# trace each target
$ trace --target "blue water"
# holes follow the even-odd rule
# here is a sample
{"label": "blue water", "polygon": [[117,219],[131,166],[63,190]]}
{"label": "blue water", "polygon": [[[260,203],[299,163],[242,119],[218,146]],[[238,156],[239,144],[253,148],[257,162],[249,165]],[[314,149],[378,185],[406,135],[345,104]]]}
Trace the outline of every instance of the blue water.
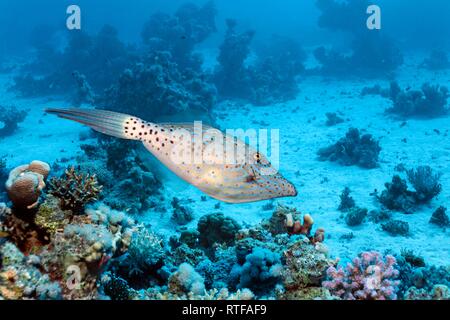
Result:
{"label": "blue water", "polygon": [[[450,75],[450,3],[444,0],[384,1],[347,0],[283,1],[120,1],[24,1],[0,1],[0,276],[0,299],[363,299],[449,299],[450,274],[449,207],[450,188],[449,99]],[[178,140],[169,135],[170,129],[193,128],[195,122],[228,132],[242,128],[248,134],[238,138],[249,145],[249,160],[234,171],[222,164],[209,167],[202,163],[176,165],[168,158]],[[29,272],[32,279],[19,279],[13,275]],[[269,168],[277,170],[276,175],[263,173]],[[338,270],[350,262],[355,268]],[[48,108],[69,109],[49,113]]]}

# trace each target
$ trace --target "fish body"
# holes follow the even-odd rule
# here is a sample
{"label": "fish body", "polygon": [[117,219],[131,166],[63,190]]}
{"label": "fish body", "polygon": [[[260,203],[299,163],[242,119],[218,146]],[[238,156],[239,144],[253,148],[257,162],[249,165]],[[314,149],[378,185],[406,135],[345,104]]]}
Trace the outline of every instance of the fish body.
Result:
{"label": "fish body", "polygon": [[228,203],[240,203],[258,201],[273,198],[298,195],[295,187],[278,173],[261,153],[241,140],[224,134],[219,130],[205,125],[166,123],[157,124],[145,121],[136,117],[104,110],[72,109],[47,109],[47,113],[52,113],[64,118],[82,123],[101,133],[121,138],[141,141],[147,150],[179,177],[214,198]]}

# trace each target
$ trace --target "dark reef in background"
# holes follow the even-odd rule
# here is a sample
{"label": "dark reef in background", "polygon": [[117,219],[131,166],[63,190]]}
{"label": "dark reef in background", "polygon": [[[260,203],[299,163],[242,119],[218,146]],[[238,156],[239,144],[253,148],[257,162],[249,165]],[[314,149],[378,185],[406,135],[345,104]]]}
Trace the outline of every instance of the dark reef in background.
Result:
{"label": "dark reef in background", "polygon": [[0,138],[8,136],[13,134],[18,128],[18,124],[24,120],[27,114],[27,111],[19,110],[15,107],[11,106],[7,107],[3,106],[0,106]]}
{"label": "dark reef in background", "polygon": [[400,51],[389,37],[383,34],[381,30],[370,30],[365,28],[367,16],[365,14],[366,10],[370,3],[366,0],[352,0],[344,2],[340,2],[333,0],[317,0],[316,3],[318,8],[321,12],[318,22],[319,27],[334,31],[341,31],[349,35],[352,41],[350,53],[345,53],[323,47],[317,48],[314,52],[315,57],[321,65],[319,72],[325,75],[344,76],[353,75],[366,78],[369,77],[390,77],[397,67],[403,63],[403,57]]}
{"label": "dark reef in background", "polygon": [[306,59],[306,55],[300,45],[293,39],[273,35],[268,44],[260,52],[256,52],[256,57],[250,63],[249,59],[251,51],[250,45],[254,36],[255,31],[237,32],[237,21],[228,18],[226,32],[224,41],[220,47],[220,52],[217,59],[219,63],[215,71],[214,78],[220,97],[224,99],[235,98],[261,105],[265,105],[273,103],[286,101],[294,98],[298,92],[298,76],[304,72],[303,63]]}
{"label": "dark reef in background", "polygon": [[[111,83],[111,79],[117,78],[120,73],[136,59],[136,52],[132,48],[128,47],[119,40],[117,30],[111,26],[104,26],[97,35],[91,36],[82,31],[75,31],[67,34],[68,43],[61,53],[55,48],[48,45],[43,48],[38,46],[35,60],[24,66],[21,75],[15,76],[12,89],[25,96],[65,95],[74,93],[77,86],[73,73],[78,72],[84,75],[94,90],[100,91],[108,87]],[[38,68],[39,72],[32,72]]]}

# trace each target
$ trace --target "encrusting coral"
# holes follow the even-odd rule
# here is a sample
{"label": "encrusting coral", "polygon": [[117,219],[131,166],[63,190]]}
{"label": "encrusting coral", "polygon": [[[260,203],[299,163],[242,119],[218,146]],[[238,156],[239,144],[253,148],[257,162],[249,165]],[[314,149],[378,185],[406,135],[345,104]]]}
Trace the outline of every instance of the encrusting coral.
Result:
{"label": "encrusting coral", "polygon": [[30,209],[35,208],[38,204],[42,189],[45,187],[45,179],[47,178],[50,168],[48,164],[40,161],[34,161],[29,164],[20,166],[11,171],[5,186],[10,199],[16,208],[21,209]]}
{"label": "encrusting coral", "polygon": [[9,300],[26,299],[36,299],[49,300],[62,298],[62,291],[60,286],[57,282],[53,282],[47,274],[42,274],[39,269],[42,267],[39,257],[35,256],[30,256],[26,257],[12,242],[7,242],[3,244],[0,243],[0,300],[5,299]]}
{"label": "encrusting coral", "polygon": [[312,246],[308,241],[298,240],[289,246],[284,252],[285,266],[281,272],[281,276],[284,289],[278,292],[278,297],[282,299],[325,299],[331,296],[327,289],[321,287],[322,280],[324,280],[326,275],[326,270],[330,267],[335,265],[338,261],[330,259],[319,247]]}

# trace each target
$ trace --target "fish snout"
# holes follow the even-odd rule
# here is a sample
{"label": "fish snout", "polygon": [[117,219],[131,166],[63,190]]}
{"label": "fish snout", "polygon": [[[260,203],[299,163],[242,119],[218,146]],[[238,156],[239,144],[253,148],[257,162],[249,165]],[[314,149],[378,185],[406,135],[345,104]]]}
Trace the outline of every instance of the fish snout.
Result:
{"label": "fish snout", "polygon": [[296,197],[298,193],[296,187],[291,183],[290,182],[287,188],[287,195],[289,196]]}

